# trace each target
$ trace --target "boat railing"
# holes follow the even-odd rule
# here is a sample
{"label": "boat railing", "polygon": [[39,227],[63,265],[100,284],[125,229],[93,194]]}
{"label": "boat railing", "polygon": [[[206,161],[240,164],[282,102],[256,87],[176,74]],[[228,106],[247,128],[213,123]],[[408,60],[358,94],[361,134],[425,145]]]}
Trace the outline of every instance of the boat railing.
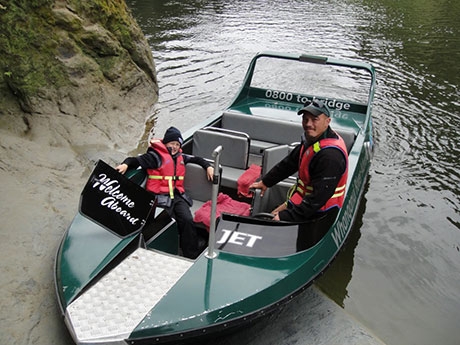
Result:
{"label": "boat railing", "polygon": [[219,164],[220,157],[223,147],[219,146],[213,151],[212,155],[214,159],[214,168],[212,192],[211,207],[211,214],[209,234],[209,241],[208,250],[205,256],[210,259],[214,259],[217,255],[214,250],[215,242],[216,217],[217,203],[217,198],[219,190],[220,169],[217,167],[221,166]]}

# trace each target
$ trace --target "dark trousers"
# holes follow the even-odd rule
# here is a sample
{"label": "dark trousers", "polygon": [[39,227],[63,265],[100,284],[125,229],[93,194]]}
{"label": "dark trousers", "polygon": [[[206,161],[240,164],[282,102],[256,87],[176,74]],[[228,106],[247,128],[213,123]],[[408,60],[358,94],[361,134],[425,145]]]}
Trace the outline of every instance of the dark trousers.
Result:
{"label": "dark trousers", "polygon": [[172,201],[172,205],[167,210],[170,216],[176,220],[178,226],[180,246],[185,257],[195,259],[199,255],[198,248],[198,240],[197,233],[190,208],[189,204],[179,195],[177,193]]}

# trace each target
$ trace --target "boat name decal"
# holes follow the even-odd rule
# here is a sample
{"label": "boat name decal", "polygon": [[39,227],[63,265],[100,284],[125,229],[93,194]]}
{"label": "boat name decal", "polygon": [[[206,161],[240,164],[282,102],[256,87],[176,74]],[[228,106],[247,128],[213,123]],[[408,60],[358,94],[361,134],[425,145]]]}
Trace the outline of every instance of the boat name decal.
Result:
{"label": "boat name decal", "polygon": [[314,97],[312,98],[298,94],[291,93],[282,91],[272,90],[269,89],[265,91],[265,98],[272,99],[282,101],[292,102],[293,101],[297,103],[304,104],[310,101],[316,100],[325,103],[328,107],[332,109],[349,111],[351,108],[351,104],[342,102],[335,99],[331,99],[327,98],[323,99]]}
{"label": "boat name decal", "polygon": [[361,163],[356,177],[354,179],[350,192],[352,193],[349,200],[348,199],[347,207],[343,215],[340,219],[335,226],[334,230],[331,235],[334,242],[339,249],[341,244],[344,241],[348,233],[351,228],[351,223],[359,200],[358,199],[360,192],[361,187],[360,185],[364,179],[364,175],[366,171],[366,164]]}
{"label": "boat name decal", "polygon": [[100,173],[98,177],[94,182],[92,186],[93,188],[98,189],[108,195],[101,200],[100,204],[119,214],[120,216],[125,218],[127,221],[133,225],[137,225],[139,218],[132,216],[130,212],[124,208],[126,207],[129,209],[134,209],[136,203],[133,201],[126,195],[120,191],[120,181],[110,179],[105,173]]}
{"label": "boat name decal", "polygon": [[242,246],[244,246],[252,248],[257,240],[262,239],[264,237],[251,234],[233,231],[231,230],[222,229],[223,234],[220,240],[217,241],[217,244],[230,243]]}

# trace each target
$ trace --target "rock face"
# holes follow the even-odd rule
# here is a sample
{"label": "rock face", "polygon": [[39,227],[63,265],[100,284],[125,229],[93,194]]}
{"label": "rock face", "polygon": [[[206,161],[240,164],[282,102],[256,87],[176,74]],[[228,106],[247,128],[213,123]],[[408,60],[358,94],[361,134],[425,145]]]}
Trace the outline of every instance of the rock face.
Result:
{"label": "rock face", "polygon": [[158,94],[154,64],[149,47],[140,29],[132,17],[123,0],[1,0],[0,5],[0,166],[0,251],[5,257],[0,263],[2,294],[0,298],[1,344],[71,344],[57,308],[53,285],[53,266],[54,256],[62,235],[78,208],[79,195],[95,161],[103,159],[110,164],[116,164],[131,150],[136,147],[144,131],[146,120]]}
{"label": "rock face", "polygon": [[73,147],[100,145],[106,145],[110,148],[134,148],[143,132],[146,118],[158,95],[154,62],[147,41],[123,0],[42,0],[26,1],[8,0],[0,4],[0,105],[0,131],[6,131],[5,135],[14,135],[44,144],[56,146],[69,145]]}
{"label": "rock face", "polygon": [[[89,0],[57,0],[11,1],[0,7],[0,29],[3,34],[0,39],[0,92],[2,96],[0,103],[0,128],[13,128],[16,132],[29,131],[36,122],[32,115],[50,116],[49,126],[59,126],[58,116],[77,117],[88,132],[88,121],[96,128],[104,128],[102,136],[124,146],[135,144],[134,134],[140,135],[141,125],[133,132],[136,127],[145,121],[146,112],[157,99],[158,90],[153,59],[145,37],[122,0],[99,1]],[[70,137],[64,133],[67,142],[78,142],[81,138]],[[114,126],[123,122],[128,129]],[[72,133],[83,129],[78,125]],[[25,116],[16,116],[22,112]]]}
{"label": "rock face", "polygon": [[115,94],[124,100],[141,92],[148,101],[153,102],[157,93],[154,63],[147,43],[140,29],[130,14],[124,1],[116,0],[105,1],[75,0],[62,1],[38,0],[29,2],[9,0],[9,4],[0,7],[1,31],[6,34],[0,41],[2,72],[0,76],[1,91],[10,106],[16,100],[25,113],[59,113],[78,116],[96,112],[103,104],[123,108],[123,103],[111,98]]}

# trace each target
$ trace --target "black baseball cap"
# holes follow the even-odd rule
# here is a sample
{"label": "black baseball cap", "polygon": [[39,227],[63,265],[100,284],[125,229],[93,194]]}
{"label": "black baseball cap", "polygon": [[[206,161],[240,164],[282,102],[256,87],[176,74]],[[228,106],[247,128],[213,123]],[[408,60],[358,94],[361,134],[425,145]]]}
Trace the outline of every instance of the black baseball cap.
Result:
{"label": "black baseball cap", "polygon": [[326,104],[321,101],[317,100],[313,100],[306,103],[305,103],[303,108],[299,110],[297,114],[299,115],[303,115],[305,113],[309,113],[316,117],[322,114],[324,114],[328,117],[330,117],[330,111]]}

